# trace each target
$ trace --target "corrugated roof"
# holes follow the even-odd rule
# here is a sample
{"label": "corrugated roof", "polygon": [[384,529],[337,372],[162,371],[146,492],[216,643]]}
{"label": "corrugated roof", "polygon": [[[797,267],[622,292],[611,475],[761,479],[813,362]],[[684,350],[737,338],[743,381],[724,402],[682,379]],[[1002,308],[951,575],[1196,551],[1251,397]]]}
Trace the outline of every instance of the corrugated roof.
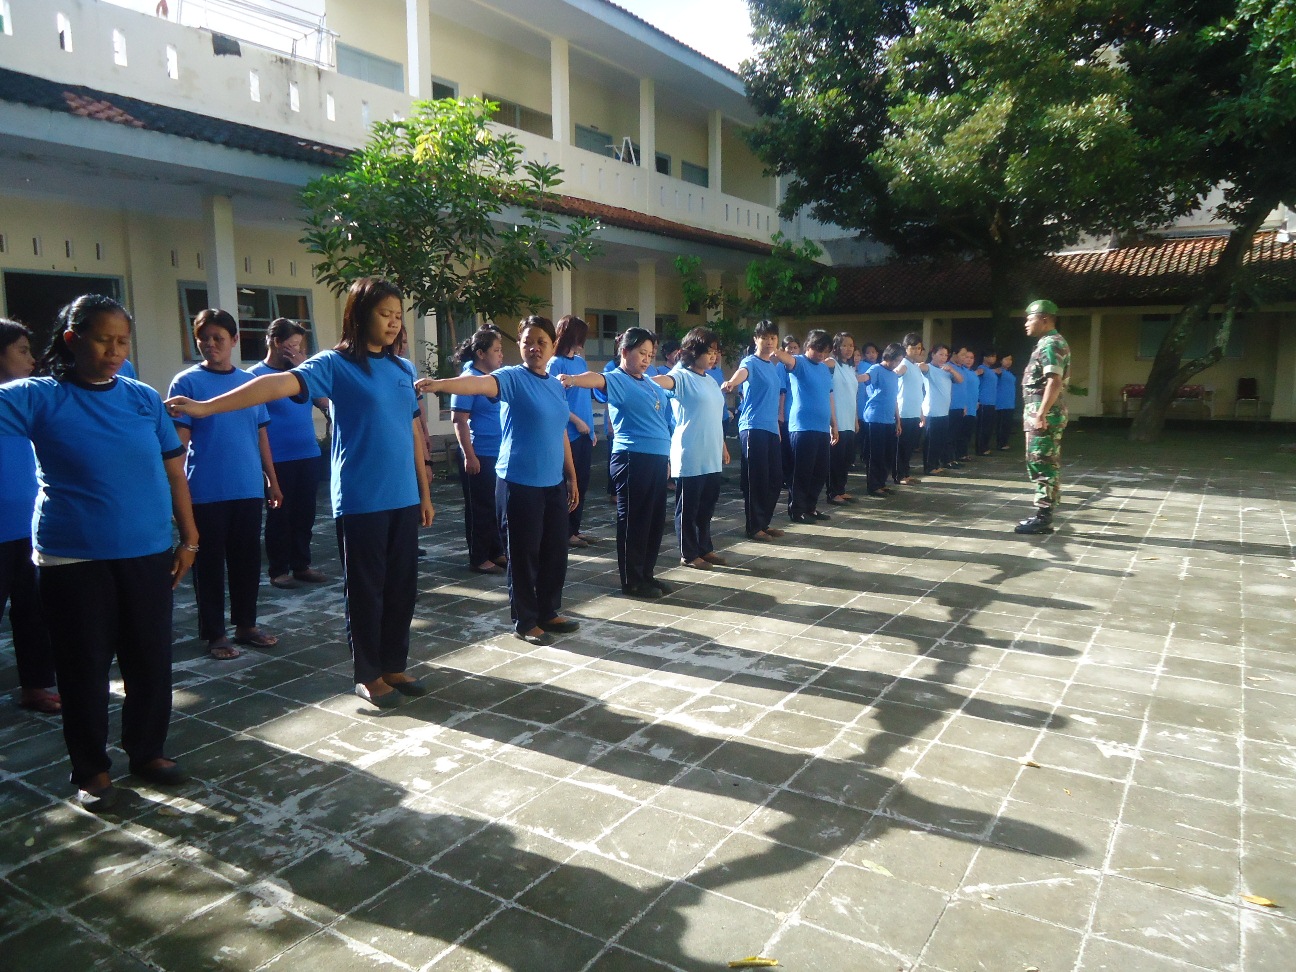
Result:
{"label": "corrugated roof", "polygon": [[[1160,238],[1100,251],[1059,254],[1036,261],[1024,269],[1020,278],[1030,282],[1029,291],[1067,307],[1140,306],[1184,303],[1191,297],[1193,284],[1218,258],[1228,239],[1224,235],[1184,238]],[[901,262],[869,267],[839,267],[830,271],[838,279],[838,294],[833,313],[909,313],[935,309],[953,311],[986,311],[991,305],[990,268],[984,260],[934,262]],[[1296,300],[1296,243],[1279,243],[1275,232],[1258,233],[1245,264],[1260,281],[1267,301]]]}

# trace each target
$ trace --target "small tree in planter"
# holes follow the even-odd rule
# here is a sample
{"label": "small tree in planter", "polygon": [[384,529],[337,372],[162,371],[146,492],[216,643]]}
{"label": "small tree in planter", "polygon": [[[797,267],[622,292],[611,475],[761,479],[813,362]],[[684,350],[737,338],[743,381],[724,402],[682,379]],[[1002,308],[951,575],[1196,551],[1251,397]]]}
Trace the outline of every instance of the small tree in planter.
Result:
{"label": "small tree in planter", "polygon": [[[523,161],[521,144],[512,136],[489,127],[498,105],[479,99],[416,102],[409,118],[375,123],[367,144],[349,157],[342,169],[311,180],[301,193],[306,229],[302,242],[316,256],[315,279],[340,296],[357,277],[381,276],[399,286],[417,317],[436,312],[454,334],[456,320],[465,315],[489,318],[514,316],[548,302],[546,297],[526,292],[526,280],[533,275],[567,269],[595,253],[598,222],[588,218],[568,218],[557,215],[561,168],[537,161]],[[435,345],[422,351],[423,368],[430,373],[434,358],[444,366],[447,357]]]}

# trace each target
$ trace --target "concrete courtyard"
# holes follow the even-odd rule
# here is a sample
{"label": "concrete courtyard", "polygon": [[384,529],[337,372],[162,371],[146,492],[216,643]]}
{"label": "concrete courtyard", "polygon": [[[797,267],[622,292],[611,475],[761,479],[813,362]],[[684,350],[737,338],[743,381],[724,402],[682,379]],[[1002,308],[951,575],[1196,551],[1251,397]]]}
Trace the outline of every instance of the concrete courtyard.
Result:
{"label": "concrete courtyard", "polygon": [[[1055,536],[1015,537],[1010,524],[1029,512],[1020,455],[1007,452],[835,515],[820,528],[795,527],[776,545],[744,541],[735,464],[716,526],[727,569],[663,571],[677,592],[653,604],[619,596],[611,514],[597,471],[588,528],[604,542],[571,555],[566,604],[583,629],[537,649],[508,636],[505,583],[465,571],[458,484],[437,484],[437,524],[426,534],[411,668],[435,693],[382,713],[352,695],[339,583],[293,593],[262,587],[262,621],[282,642],[229,663],[208,659],[197,641],[190,585],[177,593],[175,709],[170,748],[195,779],[172,793],[124,779],[133,794],[118,814],[98,819],[72,806],[58,720],[0,706],[0,968],[17,970],[392,969],[648,972],[724,969],[730,960],[766,955],[793,972],[1263,971],[1296,969],[1296,477],[1276,435],[1177,431],[1155,448],[1134,449],[1115,431],[1078,431],[1065,442],[1065,506]],[[319,520],[316,564],[337,575],[331,524]],[[17,684],[6,624],[0,650],[0,686]],[[663,564],[678,563],[669,532]]]}

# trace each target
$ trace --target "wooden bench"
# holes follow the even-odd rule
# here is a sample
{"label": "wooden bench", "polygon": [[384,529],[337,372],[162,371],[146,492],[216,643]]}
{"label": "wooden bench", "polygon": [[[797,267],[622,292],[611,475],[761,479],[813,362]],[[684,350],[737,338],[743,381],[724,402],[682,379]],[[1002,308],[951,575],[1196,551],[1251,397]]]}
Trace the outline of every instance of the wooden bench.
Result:
{"label": "wooden bench", "polygon": [[[1210,386],[1198,385],[1184,385],[1177,389],[1171,403],[1171,407],[1184,406],[1195,406],[1205,408],[1208,417],[1213,417],[1213,390]],[[1130,403],[1140,401],[1145,395],[1147,387],[1143,384],[1127,384],[1121,388],[1122,416],[1128,416]]]}

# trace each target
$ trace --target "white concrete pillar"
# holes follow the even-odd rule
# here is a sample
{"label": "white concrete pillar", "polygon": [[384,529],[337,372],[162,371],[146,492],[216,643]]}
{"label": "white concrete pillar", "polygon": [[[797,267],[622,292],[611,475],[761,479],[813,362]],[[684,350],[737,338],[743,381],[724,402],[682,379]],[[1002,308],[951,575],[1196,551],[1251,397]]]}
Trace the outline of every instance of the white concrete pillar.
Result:
{"label": "white concrete pillar", "polygon": [[[649,78],[640,78],[640,116],[639,129],[640,155],[639,162],[641,168],[650,173],[655,173],[656,136],[655,80]],[[650,200],[654,181],[650,176],[643,179]]]}
{"label": "white concrete pillar", "polygon": [[[1272,421],[1296,421],[1296,337],[1289,337],[1296,329],[1280,325],[1278,343],[1275,356],[1274,389],[1270,417]],[[1261,383],[1261,395],[1264,396],[1264,387]]]}
{"label": "white concrete pillar", "polygon": [[553,140],[563,145],[571,144],[573,135],[570,96],[569,42],[563,38],[551,38],[550,46],[551,102],[552,134]]}
{"label": "white concrete pillar", "polygon": [[551,275],[551,303],[553,319],[556,323],[559,318],[567,314],[576,313],[573,308],[573,270],[552,270]]}
{"label": "white concrete pillar", "polygon": [[[208,307],[225,309],[237,318],[239,302],[238,295],[234,220],[231,197],[221,195],[211,195],[204,198],[206,279],[208,295]],[[233,363],[238,366],[240,362],[239,350],[236,343]]]}
{"label": "white concrete pillar", "polygon": [[712,110],[708,116],[708,175],[709,189],[718,192],[723,192],[722,177],[722,158],[723,116],[719,110]]}
{"label": "white concrete pillar", "polygon": [[1093,312],[1090,317],[1090,340],[1088,370],[1088,387],[1091,410],[1089,414],[1099,416],[1104,415],[1104,408],[1102,390],[1102,364],[1101,335],[1103,315],[1099,312]]}
{"label": "white concrete pillar", "polygon": [[164,259],[153,245],[152,229],[153,221],[141,212],[127,211],[123,215],[126,250],[127,291],[124,298],[136,321],[132,336],[132,362],[139,378],[164,392],[168,379],[180,369],[182,359],[175,357],[174,329],[176,325],[175,286],[174,277],[162,278],[161,271]]}
{"label": "white concrete pillar", "polygon": [[638,304],[639,326],[656,333],[657,302],[656,283],[656,261],[651,259],[638,259]]}
{"label": "white concrete pillar", "polygon": [[407,44],[407,92],[413,99],[426,99],[431,97],[431,76],[432,72],[430,11],[429,0],[405,0]]}
{"label": "white concrete pillar", "polygon": [[929,353],[934,342],[934,331],[935,319],[929,316],[923,318],[922,327],[922,338],[925,351]]}

